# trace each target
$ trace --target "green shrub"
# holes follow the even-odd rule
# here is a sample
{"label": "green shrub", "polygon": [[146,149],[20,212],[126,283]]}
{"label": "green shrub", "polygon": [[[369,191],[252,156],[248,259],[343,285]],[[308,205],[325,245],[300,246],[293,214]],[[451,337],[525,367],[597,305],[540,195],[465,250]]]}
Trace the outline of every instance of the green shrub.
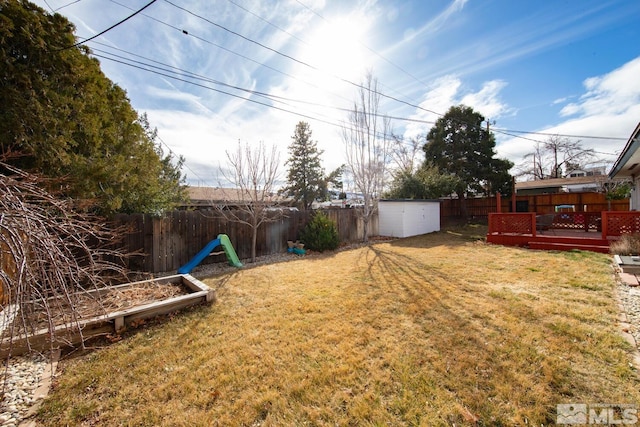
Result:
{"label": "green shrub", "polygon": [[318,251],[331,250],[338,248],[340,242],[335,222],[329,219],[325,213],[317,212],[301,232],[301,241],[305,244],[305,248]]}

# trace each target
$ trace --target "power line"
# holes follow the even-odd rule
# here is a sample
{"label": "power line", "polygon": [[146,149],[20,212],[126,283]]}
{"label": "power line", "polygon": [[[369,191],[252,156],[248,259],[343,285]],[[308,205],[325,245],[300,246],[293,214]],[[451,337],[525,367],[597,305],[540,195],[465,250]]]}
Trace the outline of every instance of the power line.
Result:
{"label": "power line", "polygon": [[[390,60],[358,39],[355,39],[359,44],[372,53],[397,69],[411,78],[415,81],[427,87],[429,86],[420,79],[415,76],[394,62]],[[332,23],[322,15],[307,5],[298,0],[295,1],[301,5],[326,22]]]}
{"label": "power line", "polygon": [[[174,67],[170,67],[192,75],[191,78],[202,79],[206,81],[267,98],[273,101],[278,100],[279,103],[283,100],[334,109],[342,111],[352,111],[348,109],[336,107],[332,107],[311,102],[291,99],[230,85]],[[164,0],[169,4],[183,11],[199,18],[211,24],[257,45],[317,71],[323,71],[311,65],[242,35],[210,20],[175,4],[168,0]],[[543,142],[520,135],[516,135],[517,133],[538,135],[557,135],[548,133],[524,131],[513,131],[506,129],[493,128],[494,132],[499,133],[516,138],[523,139],[538,143]],[[419,110],[440,116],[444,116],[444,114],[411,103],[386,94],[379,91],[375,91],[381,96],[395,101]],[[204,39],[190,34],[185,30],[180,29],[172,25],[145,14],[142,15],[177,30],[186,35],[190,35],[200,40],[211,44],[217,47],[236,54],[237,53]],[[297,78],[274,68],[265,65],[245,56],[239,55],[243,58],[259,64],[281,73],[297,80]],[[363,90],[371,90],[361,85],[334,75],[332,76]],[[397,120],[410,121],[419,123],[434,124],[425,120],[411,119],[400,117],[392,117]],[[619,138],[587,136],[561,135],[568,137],[579,137],[595,139],[625,139]],[[307,118],[318,120],[336,126],[336,124],[283,109],[281,110]],[[279,107],[273,106],[255,101],[250,99],[239,97],[243,99],[273,108],[280,109]],[[239,96],[205,86],[197,85],[232,96]],[[175,78],[187,83],[196,84],[176,77],[158,73],[166,77]],[[237,6],[268,23],[269,22],[240,6]],[[120,62],[126,65],[134,66],[111,58],[102,57],[116,62]],[[134,13],[131,17],[140,12],[156,0]],[[113,0],[110,0],[121,6],[128,7]],[[98,36],[98,34],[90,39],[84,40],[82,43],[86,42]],[[326,19],[312,10],[317,15],[326,21]],[[153,71],[139,67],[136,67],[148,71],[153,72]],[[285,31],[274,25],[269,23],[282,31]],[[157,61],[151,60],[152,61],[167,66]],[[477,126],[473,124],[467,124],[471,126]],[[302,3],[298,2],[304,6],[309,8]],[[232,0],[227,0],[234,4]],[[151,65],[144,64],[146,67]]]}
{"label": "power line", "polygon": [[[352,112],[349,108],[338,107],[305,100],[290,98],[249,89],[234,85],[230,85],[220,81],[148,58],[136,54],[122,49],[109,47],[133,56],[141,58],[168,68],[158,67],[98,49],[93,50],[121,59],[118,60],[104,56],[94,54],[94,56],[128,65],[187,83],[252,102],[256,101],[203,85],[195,84],[185,78],[189,78],[223,86],[232,89],[265,98],[271,101],[279,102],[290,107],[294,107],[284,101],[346,112]],[[619,140],[624,138],[601,136],[592,136],[559,134],[530,131],[520,131],[505,129],[493,128],[494,132],[517,138],[543,144],[543,141],[520,135],[514,133],[519,133],[535,135],[557,136],[608,140],[612,139]],[[436,123],[432,121],[375,113],[376,117],[385,117],[394,120],[432,125]],[[169,73],[176,73],[170,69],[176,70],[185,74],[178,74],[178,77],[158,72],[125,62],[127,61]],[[309,118],[339,127],[343,125],[303,114],[304,118]],[[257,102],[258,104],[272,108],[281,109],[268,104]],[[299,113],[282,109],[282,111],[300,115]]]}
{"label": "power line", "polygon": [[252,39],[232,30],[214,22],[181,6],[179,6],[172,2],[168,0],[163,0],[167,3],[183,11],[209,23],[219,28],[245,40],[249,42],[257,45],[272,52],[289,59],[295,62],[313,69],[319,71],[317,68],[303,61],[297,59],[289,55],[279,51],[264,44]]}
{"label": "power line", "polygon": [[[316,67],[265,45],[257,41],[247,37],[235,31],[229,29],[185,8],[177,5],[168,0],[165,0],[165,2],[185,12],[221,29],[252,43],[312,69],[316,71],[323,71]],[[444,114],[411,103],[386,94],[379,91],[375,91],[381,96],[394,101],[411,107],[415,109],[424,111],[439,116],[444,116]],[[325,73],[337,79],[360,89],[369,91],[370,88],[365,87],[361,84],[355,83],[336,75],[329,73]],[[177,30],[186,35],[190,35],[187,31],[176,27],[144,14],[143,15],[147,17]],[[495,131],[510,136],[535,142],[542,142],[518,135],[512,135],[503,131]],[[205,39],[194,36],[192,36],[200,40],[214,45],[223,49],[229,50],[220,46]],[[267,67],[297,80],[298,79],[272,67]],[[127,7],[113,0],[111,1],[122,6]],[[323,20],[327,19],[318,14]],[[472,124],[466,123],[470,126],[476,126]],[[307,8],[309,7],[297,1]],[[253,62],[257,61],[247,58]],[[312,10],[313,13],[317,13]]]}
{"label": "power line", "polygon": [[[204,38],[196,35],[184,29],[180,28],[149,15],[143,13],[142,15],[150,19],[175,30],[186,36],[191,37],[220,49],[265,68],[317,89],[321,89],[319,86],[313,83],[299,78],[295,76],[271,66],[267,65],[249,57]],[[125,51],[99,42],[93,41],[95,43],[128,53],[137,57],[137,55]],[[132,10],[133,9],[115,0],[109,0],[112,2],[122,7]],[[344,99],[347,101],[351,102],[338,93],[328,92],[335,96]]]}
{"label": "power line", "polygon": [[48,6],[52,13],[55,13],[54,9],[51,7],[47,0],[44,0],[44,3]]}
{"label": "power line", "polygon": [[232,0],[226,0],[241,9],[257,18],[271,26],[286,34],[304,44],[308,46],[308,43],[302,39],[291,33],[281,28],[275,24],[266,19],[262,18],[262,17]]}
{"label": "power line", "polygon": [[57,8],[54,12],[56,12],[73,4],[80,2],[82,0],[74,0],[62,6]]}
{"label": "power line", "polygon": [[[351,108],[338,107],[315,102],[291,98],[271,94],[224,83],[211,78],[194,73],[166,64],[136,55],[126,51],[124,52],[153,62],[164,66],[165,68],[126,58],[122,56],[94,48],[93,50],[104,54],[102,55],[92,53],[92,55],[103,59],[109,60],[150,72],[187,83],[242,99],[248,101],[255,102],[248,98],[215,89],[208,86],[198,84],[186,79],[188,78],[218,85],[261,97],[275,102],[279,102],[290,107],[294,107],[284,101],[346,112],[352,112]],[[425,120],[408,118],[377,113],[372,113],[373,116],[387,118],[395,120],[427,124],[435,124],[435,122]],[[272,105],[259,103],[261,105],[272,107]],[[316,117],[306,116],[305,117],[320,120]],[[149,67],[159,71],[156,71],[143,67]],[[184,74],[175,73],[174,69]],[[330,123],[335,126],[341,126],[334,123]],[[173,73],[174,75],[166,74],[164,73]],[[110,55],[113,57],[103,56],[105,55]]]}
{"label": "power line", "polygon": [[[163,0],[167,3],[206,22],[243,39],[297,63],[312,69],[312,70],[322,72],[335,78],[341,81],[349,84],[359,89],[370,90],[361,84],[356,83],[331,73],[327,73],[320,69],[306,62],[272,48],[232,30],[227,28],[183,7],[177,5],[168,0]],[[386,94],[377,91],[381,96],[417,109],[441,116],[444,114],[442,114],[408,102]]]}
{"label": "power line", "polygon": [[108,28],[97,34],[87,39],[78,42],[70,46],[58,50],[64,50],[73,48],[92,40],[102,35],[125,22],[156,2],[158,0],[153,0],[147,4],[140,9],[135,12],[122,20],[114,24]]}
{"label": "power line", "polygon": [[573,138],[597,139],[618,140],[627,140],[627,138],[618,137],[602,136],[573,135],[567,134],[550,133],[529,131],[503,129],[502,129],[500,129],[506,132],[526,134],[540,135],[547,136],[553,136]]}
{"label": "power line", "polygon": [[[170,154],[175,155],[173,156],[178,156],[171,148],[160,136],[156,134],[156,136],[165,147],[169,150]],[[201,181],[206,182],[206,180],[201,177],[192,169],[186,164],[186,159],[184,159],[183,165],[190,171],[194,174],[193,175]]]}
{"label": "power line", "polygon": [[299,116],[307,119],[314,120],[335,126],[339,126],[334,123],[330,122],[297,112],[288,110],[277,106],[271,105],[249,98],[245,98],[229,92],[214,88],[179,77],[161,72],[148,69],[141,66],[125,62],[125,61],[115,59],[101,55],[94,54],[92,55],[101,58],[146,71],[159,75],[190,84],[203,88],[234,97],[250,102]]}

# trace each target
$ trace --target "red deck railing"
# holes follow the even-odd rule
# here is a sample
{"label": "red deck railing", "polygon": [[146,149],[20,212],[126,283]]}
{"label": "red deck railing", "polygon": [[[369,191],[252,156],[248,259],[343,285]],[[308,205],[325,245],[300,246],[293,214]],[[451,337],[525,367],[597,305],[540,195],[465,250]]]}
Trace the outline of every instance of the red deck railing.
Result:
{"label": "red deck railing", "polygon": [[636,211],[606,211],[602,213],[602,230],[603,238],[620,236],[624,234],[635,234],[640,233],[640,212]]}
{"label": "red deck railing", "polygon": [[[604,211],[602,212],[577,212],[555,213],[553,219],[551,228],[555,229],[594,230],[602,232],[602,238],[617,237],[626,234],[640,233],[640,211]],[[489,234],[519,234],[536,236],[536,213],[489,213]]]}

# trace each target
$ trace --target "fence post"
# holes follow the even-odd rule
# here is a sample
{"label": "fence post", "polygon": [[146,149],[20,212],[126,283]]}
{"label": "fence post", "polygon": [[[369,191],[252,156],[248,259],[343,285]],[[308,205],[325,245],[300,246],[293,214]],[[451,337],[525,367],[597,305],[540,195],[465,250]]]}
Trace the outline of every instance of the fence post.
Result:
{"label": "fence post", "polygon": [[608,212],[606,211],[602,211],[601,214],[601,221],[602,239],[607,239],[608,229]]}

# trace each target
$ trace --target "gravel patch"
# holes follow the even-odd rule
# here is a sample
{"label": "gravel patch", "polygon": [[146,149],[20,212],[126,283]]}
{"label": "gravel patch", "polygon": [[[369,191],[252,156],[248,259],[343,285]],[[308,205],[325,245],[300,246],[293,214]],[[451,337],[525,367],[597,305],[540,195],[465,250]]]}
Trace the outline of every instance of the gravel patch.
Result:
{"label": "gravel patch", "polygon": [[626,331],[634,337],[637,350],[640,351],[640,287],[635,286],[630,286],[623,282],[619,284],[618,291],[618,296],[621,302],[625,312],[627,326],[625,327]]}
{"label": "gravel patch", "polygon": [[45,371],[50,362],[48,357],[40,354],[34,354],[32,355],[10,358],[8,365],[6,360],[3,362],[1,380],[6,380],[4,384],[4,394],[2,402],[0,404],[0,426],[5,427],[16,427],[25,419],[29,410],[36,402],[36,390],[39,386],[40,382]]}

